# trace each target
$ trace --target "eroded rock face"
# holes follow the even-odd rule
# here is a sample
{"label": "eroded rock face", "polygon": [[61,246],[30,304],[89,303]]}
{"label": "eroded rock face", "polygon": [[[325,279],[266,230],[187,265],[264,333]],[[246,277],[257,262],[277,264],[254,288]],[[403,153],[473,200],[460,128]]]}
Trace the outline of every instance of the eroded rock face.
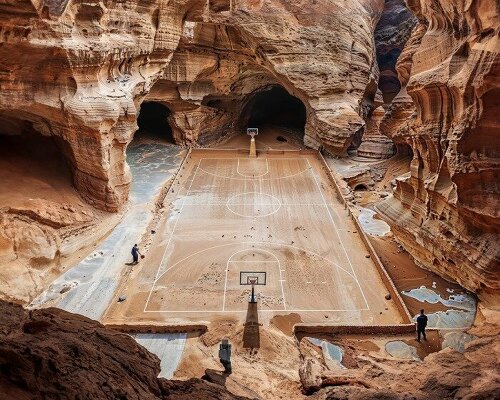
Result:
{"label": "eroded rock face", "polygon": [[249,120],[249,113],[256,94],[267,91],[279,85],[302,102],[307,111],[304,143],[316,148],[323,146],[338,154],[345,154],[353,133],[364,125],[363,117],[374,98],[378,74],[373,55],[373,29],[383,4],[379,1],[326,1],[314,3],[307,1],[292,2],[276,1],[235,1],[231,12],[218,7],[212,12],[188,13],[180,44],[170,64],[147,98],[166,103],[172,111],[171,123],[179,140],[190,143],[211,141],[225,134],[242,132]]}
{"label": "eroded rock face", "polygon": [[358,155],[363,157],[377,159],[384,159],[389,158],[394,155],[394,144],[392,140],[380,133],[380,123],[385,114],[383,107],[378,107],[367,120],[361,144],[357,152]]}
{"label": "eroded rock face", "polygon": [[345,153],[353,133],[364,125],[363,119],[375,93],[378,72],[374,57],[373,29],[383,7],[383,0],[325,0],[320,2],[271,0],[263,1],[248,0],[211,2],[207,10],[205,0],[135,1],[39,1],[21,0],[0,5],[0,21],[3,44],[0,50],[0,120],[20,119],[32,124],[37,132],[58,138],[61,150],[72,167],[74,184],[87,201],[101,209],[115,211],[126,201],[131,177],[125,161],[125,149],[137,127],[136,122],[141,102],[147,96],[171,107],[170,120],[177,143],[192,144],[209,141],[236,130],[245,124],[246,107],[256,92],[278,84],[303,102],[307,110],[305,143],[314,147],[324,146],[339,154]]}
{"label": "eroded rock face", "polygon": [[499,6],[497,1],[460,2],[413,0],[407,2],[420,21],[402,54],[397,70],[403,82],[407,84],[397,96],[381,124],[381,131],[399,143],[409,145],[414,153],[410,173],[397,179],[394,196],[377,207],[391,224],[394,234],[420,265],[456,280],[466,288],[478,292],[483,299],[488,299],[500,286],[498,277],[500,216],[499,191],[500,174],[498,160],[500,154],[499,141],[495,133],[498,129],[500,83],[498,77],[500,73]]}
{"label": "eroded rock face", "polygon": [[110,330],[95,321],[57,309],[36,310],[28,312],[19,306],[0,301],[0,390],[3,399],[44,399],[49,398],[136,399],[207,399],[220,400],[243,399],[230,393],[222,386],[213,384],[197,379],[185,381],[170,381],[157,377],[160,372],[160,360],[141,346],[130,336]]}

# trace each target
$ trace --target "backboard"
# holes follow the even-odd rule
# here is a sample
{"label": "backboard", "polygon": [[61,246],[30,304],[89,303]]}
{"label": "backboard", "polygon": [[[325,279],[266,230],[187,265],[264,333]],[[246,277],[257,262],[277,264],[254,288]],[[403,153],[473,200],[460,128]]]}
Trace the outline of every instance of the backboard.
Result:
{"label": "backboard", "polygon": [[267,276],[266,272],[243,271],[240,271],[240,285],[266,285]]}

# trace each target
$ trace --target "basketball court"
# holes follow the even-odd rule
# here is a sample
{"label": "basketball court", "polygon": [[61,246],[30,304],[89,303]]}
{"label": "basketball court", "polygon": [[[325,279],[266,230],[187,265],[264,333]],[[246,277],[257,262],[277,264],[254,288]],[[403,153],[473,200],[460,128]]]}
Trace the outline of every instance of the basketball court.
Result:
{"label": "basketball court", "polygon": [[146,258],[123,277],[118,295],[127,295],[127,301],[110,304],[103,322],[112,324],[205,322],[228,317],[245,320],[252,286],[254,286],[260,321],[266,323],[275,315],[298,313],[304,322],[324,322],[344,324],[396,324],[402,321],[394,302],[383,299],[387,291],[355,227],[343,206],[335,197],[331,182],[316,154],[312,151],[271,153],[261,153],[254,159],[239,151],[194,150],[186,161],[165,201],[165,206],[170,208],[161,222]]}

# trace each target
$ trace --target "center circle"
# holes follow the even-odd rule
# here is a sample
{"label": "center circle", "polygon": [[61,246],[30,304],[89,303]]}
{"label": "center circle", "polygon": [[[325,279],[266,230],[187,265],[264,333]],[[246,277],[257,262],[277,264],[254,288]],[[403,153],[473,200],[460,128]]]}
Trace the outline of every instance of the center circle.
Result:
{"label": "center circle", "polygon": [[257,217],[264,217],[275,213],[280,209],[282,204],[278,198],[269,194],[258,192],[247,192],[235,195],[229,198],[226,203],[227,208],[233,213],[239,216],[248,218]]}

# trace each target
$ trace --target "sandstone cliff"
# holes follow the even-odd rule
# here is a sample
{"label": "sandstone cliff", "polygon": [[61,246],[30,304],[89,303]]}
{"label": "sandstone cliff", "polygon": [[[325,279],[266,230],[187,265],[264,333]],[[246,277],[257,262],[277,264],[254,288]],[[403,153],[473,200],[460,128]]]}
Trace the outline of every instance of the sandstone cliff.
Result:
{"label": "sandstone cliff", "polygon": [[373,31],[383,7],[383,0],[325,0],[320,2],[271,0],[206,1],[202,0],[134,1],[21,0],[0,3],[0,24],[3,45],[0,50],[0,117],[3,129],[10,124],[28,123],[32,132],[57,138],[60,150],[72,168],[74,184],[87,201],[99,208],[115,212],[126,201],[131,177],[124,158],[125,150],[137,127],[136,122],[141,103],[147,96],[171,107],[170,120],[177,142],[193,145],[203,136],[213,139],[232,132],[245,124],[245,108],[255,93],[279,84],[303,102],[307,112],[305,142],[314,147],[325,146],[339,154],[345,153],[353,133],[364,125],[363,117],[375,94],[378,71],[374,55]]}
{"label": "sandstone cliff", "polygon": [[399,61],[398,72],[404,87],[395,99],[381,125],[381,130],[396,141],[402,148],[411,149],[413,156],[410,173],[397,179],[394,196],[376,207],[392,226],[394,234],[419,264],[457,281],[465,287],[478,293],[484,299],[496,300],[491,295],[500,288],[498,275],[499,257],[500,208],[498,183],[500,179],[498,159],[500,150],[497,133],[500,108],[497,98],[500,92],[500,43],[499,36],[500,18],[498,1],[461,2],[413,0],[407,2],[420,21]]}
{"label": "sandstone cliff", "polygon": [[[212,143],[223,137],[243,132],[251,118],[252,108],[261,96],[276,94],[294,106],[281,120],[288,121],[303,112],[294,125],[285,127],[302,136],[306,144],[316,148],[322,146],[339,155],[345,154],[354,134],[362,130],[366,116],[373,105],[378,77],[373,33],[383,8],[384,0],[323,0],[319,2],[274,0],[166,0],[124,1],[104,0],[9,0],[0,3],[0,148],[9,140],[32,144],[40,150],[46,149],[34,137],[49,142],[56,152],[46,152],[44,160],[62,158],[62,163],[52,172],[70,170],[64,195],[59,181],[43,182],[41,169],[33,166],[16,175],[10,173],[19,163],[2,164],[1,180],[7,179],[4,197],[0,196],[0,264],[9,266],[0,273],[0,292],[12,299],[27,301],[62,270],[60,258],[79,249],[79,245],[96,243],[112,224],[95,230],[96,222],[109,217],[101,211],[119,211],[126,203],[132,178],[124,154],[134,135],[142,104],[153,101],[168,107],[168,119],[176,143],[191,146]],[[30,283],[22,293],[12,290],[20,280]],[[27,190],[20,190],[16,182],[26,183]],[[23,201],[12,201],[16,195]],[[78,193],[70,188],[72,182]]]}
{"label": "sandstone cliff", "polygon": [[390,103],[400,90],[401,84],[396,69],[396,63],[417,21],[415,17],[407,7],[404,0],[386,0],[383,12],[375,30],[375,37],[377,60],[380,72],[379,87],[383,94],[385,103]]}

